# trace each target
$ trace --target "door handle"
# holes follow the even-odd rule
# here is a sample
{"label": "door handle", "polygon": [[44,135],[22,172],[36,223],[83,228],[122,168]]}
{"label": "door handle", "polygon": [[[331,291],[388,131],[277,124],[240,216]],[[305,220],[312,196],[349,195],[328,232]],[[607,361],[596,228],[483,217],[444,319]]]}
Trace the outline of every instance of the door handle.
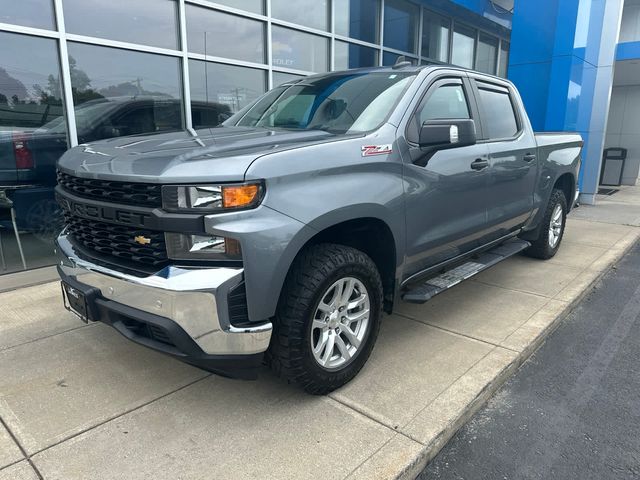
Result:
{"label": "door handle", "polygon": [[526,162],[530,162],[535,161],[536,157],[536,155],[534,154],[526,154],[523,156],[523,160]]}
{"label": "door handle", "polygon": [[489,164],[488,160],[484,159],[478,158],[471,163],[471,169],[478,171],[488,167],[490,165]]}

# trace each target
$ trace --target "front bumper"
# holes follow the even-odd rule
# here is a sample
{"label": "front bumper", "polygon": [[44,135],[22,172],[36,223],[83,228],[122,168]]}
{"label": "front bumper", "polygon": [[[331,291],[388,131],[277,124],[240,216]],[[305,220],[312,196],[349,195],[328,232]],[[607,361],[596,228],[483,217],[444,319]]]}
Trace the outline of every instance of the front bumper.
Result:
{"label": "front bumper", "polygon": [[[254,373],[244,370],[259,366],[263,353],[268,347],[273,326],[269,321],[246,327],[235,327],[229,321],[227,301],[229,291],[242,282],[244,271],[240,268],[190,268],[168,267],[153,275],[141,278],[119,272],[83,259],[63,232],[56,241],[59,274],[64,281],[81,290],[95,292],[88,299],[91,320],[97,320],[111,325],[131,340],[210,370],[230,376],[255,377]],[[153,335],[154,328],[158,329],[159,335]]]}

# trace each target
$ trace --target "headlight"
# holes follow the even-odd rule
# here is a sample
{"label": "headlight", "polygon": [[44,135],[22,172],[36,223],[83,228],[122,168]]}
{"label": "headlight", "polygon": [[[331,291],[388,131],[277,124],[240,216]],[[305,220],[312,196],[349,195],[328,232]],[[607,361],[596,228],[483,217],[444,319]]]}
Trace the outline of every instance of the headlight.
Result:
{"label": "headlight", "polygon": [[237,240],[223,237],[196,234],[196,235],[165,232],[165,239],[168,257],[175,260],[241,260],[241,254],[240,245]]}
{"label": "headlight", "polygon": [[250,182],[252,183],[234,184],[177,186],[171,185],[162,187],[163,209],[170,211],[185,211],[206,213],[255,208],[261,201],[264,195],[264,184],[260,182]]}

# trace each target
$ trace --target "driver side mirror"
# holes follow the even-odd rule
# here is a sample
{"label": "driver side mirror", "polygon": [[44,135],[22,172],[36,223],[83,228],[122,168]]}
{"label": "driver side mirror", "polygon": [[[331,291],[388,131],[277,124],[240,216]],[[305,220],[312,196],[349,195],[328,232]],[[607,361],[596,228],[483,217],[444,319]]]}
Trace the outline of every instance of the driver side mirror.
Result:
{"label": "driver side mirror", "polygon": [[477,141],[475,124],[472,119],[448,119],[444,120],[429,120],[424,122],[421,127],[419,134],[419,145],[421,149],[438,150],[474,145]]}

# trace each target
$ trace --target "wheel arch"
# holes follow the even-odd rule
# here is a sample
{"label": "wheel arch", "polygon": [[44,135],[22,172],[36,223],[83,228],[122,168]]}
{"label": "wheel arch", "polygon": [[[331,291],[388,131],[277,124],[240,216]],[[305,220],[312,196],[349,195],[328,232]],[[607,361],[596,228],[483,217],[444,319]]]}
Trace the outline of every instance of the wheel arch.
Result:
{"label": "wheel arch", "polygon": [[[564,193],[567,203],[567,208],[569,212],[572,209],[573,205],[573,200],[575,195],[576,187],[576,180],[572,172],[566,172],[558,176],[551,190],[555,189],[559,189]],[[550,192],[549,198],[551,194]]]}
{"label": "wheel arch", "polygon": [[[288,254],[287,275],[296,259],[309,246],[322,243],[331,243],[355,248],[367,254],[374,261],[382,279],[384,299],[384,310],[388,312],[392,310],[396,284],[396,274],[399,250],[398,239],[388,222],[379,216],[371,215],[359,216],[353,215],[341,215],[337,212],[333,212],[309,224],[313,231],[313,235],[308,235],[309,231],[307,229],[307,238],[302,242],[296,240],[296,250],[294,255]],[[286,274],[280,288],[280,298],[285,287]]]}
{"label": "wheel arch", "polygon": [[574,196],[576,191],[576,178],[572,172],[561,172],[557,177],[551,187],[546,192],[542,208],[537,211],[534,223],[535,227],[525,231],[520,237],[526,240],[535,240],[540,234],[544,212],[554,190],[559,188],[563,193],[567,202],[567,213],[572,209]]}

